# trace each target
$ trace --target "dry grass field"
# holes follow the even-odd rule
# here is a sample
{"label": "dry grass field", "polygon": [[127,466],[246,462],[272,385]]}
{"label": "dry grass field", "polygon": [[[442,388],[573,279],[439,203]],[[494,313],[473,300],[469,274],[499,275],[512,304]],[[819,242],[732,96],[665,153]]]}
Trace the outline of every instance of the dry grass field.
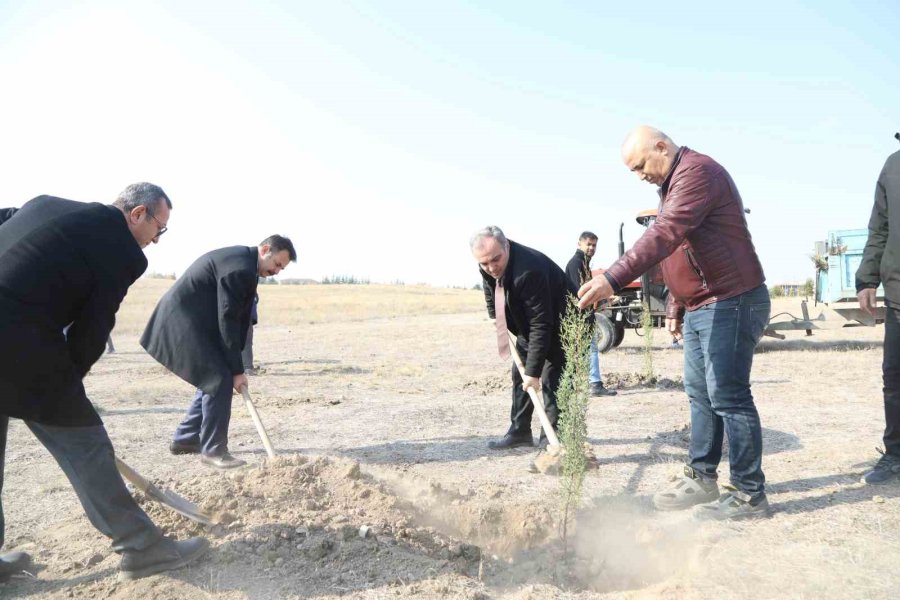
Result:
{"label": "dry grass field", "polygon": [[[392,286],[262,286],[255,352],[263,372],[251,378],[251,392],[281,458],[269,464],[240,397],[233,404],[230,449],[251,464],[238,473],[222,474],[203,467],[195,458],[168,454],[167,443],[192,394],[191,387],[152,361],[136,341],[157,299],[172,282],[142,279],[125,300],[114,336],[118,353],[102,357],[85,382],[90,396],[99,407],[119,455],[145,475],[224,516],[221,524],[205,529],[142,499],[142,504],[165,530],[180,537],[204,532],[214,544],[209,556],[191,568],[130,583],[116,580],[117,557],[87,521],[60,469],[20,422],[11,422],[5,476],[6,548],[32,551],[38,564],[33,576],[0,586],[1,598],[153,598],[157,599],[380,598],[897,598],[900,555],[900,483],[866,488],[857,481],[875,459],[883,426],[880,374],[883,328],[848,327],[831,311],[812,337],[789,331],[787,341],[765,339],[758,348],[752,379],[763,425],[768,493],[775,512],[771,519],[749,523],[697,524],[688,513],[660,514],[651,510],[649,498],[686,460],[689,410],[680,382],[682,355],[658,334],[654,352],[655,373],[676,383],[662,388],[640,384],[642,340],[629,331],[622,347],[600,357],[605,377],[618,386],[619,396],[592,400],[588,416],[589,437],[600,465],[586,477],[586,502],[569,545],[574,558],[562,561],[558,536],[559,480],[527,472],[535,450],[492,453],[485,444],[508,427],[509,369],[495,355],[493,329],[485,314],[481,291]],[[800,313],[797,301],[779,299],[774,310]],[[719,474],[727,482],[727,458]]]}

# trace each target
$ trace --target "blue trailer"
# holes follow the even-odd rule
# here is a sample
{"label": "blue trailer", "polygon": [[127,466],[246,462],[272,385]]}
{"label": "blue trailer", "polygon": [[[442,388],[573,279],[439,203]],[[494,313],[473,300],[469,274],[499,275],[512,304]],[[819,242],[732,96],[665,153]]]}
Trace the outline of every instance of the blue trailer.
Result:
{"label": "blue trailer", "polygon": [[884,321],[885,310],[883,302],[884,296],[883,286],[876,290],[876,297],[880,306],[876,310],[876,316],[873,317],[860,309],[855,286],[855,274],[861,262],[868,235],[868,229],[846,229],[830,231],[825,241],[816,242],[814,259],[816,263],[815,296],[816,302],[822,302],[849,321],[855,321],[861,324],[871,326]]}

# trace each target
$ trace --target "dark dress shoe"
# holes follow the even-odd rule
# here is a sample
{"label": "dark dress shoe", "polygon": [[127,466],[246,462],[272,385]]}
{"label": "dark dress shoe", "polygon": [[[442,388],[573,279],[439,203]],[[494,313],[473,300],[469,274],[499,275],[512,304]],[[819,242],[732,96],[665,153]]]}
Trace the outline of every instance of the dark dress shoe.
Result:
{"label": "dark dress shoe", "polygon": [[511,434],[507,433],[502,439],[488,442],[488,448],[496,450],[510,449],[512,448],[524,446],[533,446],[533,438],[530,432],[525,434]]}
{"label": "dark dress shoe", "polygon": [[120,578],[127,580],[138,579],[166,571],[181,568],[202,556],[209,548],[209,542],[204,538],[196,537],[181,541],[175,541],[164,536],[158,542],[147,548],[139,551],[133,550],[124,552],[120,563]]}
{"label": "dark dress shoe", "polygon": [[174,441],[170,443],[169,450],[174,455],[195,454],[199,454],[201,451],[199,444],[186,444]]}
{"label": "dark dress shoe", "polygon": [[219,469],[230,469],[240,467],[246,465],[246,461],[234,457],[227,452],[220,455],[213,456],[205,454],[201,456],[201,462],[206,465]]}
{"label": "dark dress shoe", "polygon": [[31,563],[31,557],[27,553],[21,552],[12,552],[0,555],[0,582],[6,582],[14,575],[23,571],[29,567]]}
{"label": "dark dress shoe", "polygon": [[617,391],[606,388],[602,384],[591,384],[590,389],[590,394],[592,397],[615,396],[617,395]]}

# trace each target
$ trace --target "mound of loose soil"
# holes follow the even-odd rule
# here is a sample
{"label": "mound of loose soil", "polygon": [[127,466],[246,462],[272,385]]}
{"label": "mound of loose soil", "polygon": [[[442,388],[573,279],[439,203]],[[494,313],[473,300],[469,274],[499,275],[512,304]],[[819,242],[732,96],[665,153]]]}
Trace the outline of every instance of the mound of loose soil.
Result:
{"label": "mound of loose soil", "polygon": [[[203,508],[216,516],[217,524],[209,530],[142,497],[139,501],[166,533],[182,538],[194,535],[212,535],[215,547],[205,567],[217,573],[220,587],[229,585],[221,573],[251,571],[271,582],[282,582],[282,594],[295,585],[297,594],[360,592],[369,588],[402,587],[404,592],[479,598],[484,592],[484,583],[506,587],[528,582],[560,582],[583,589],[611,584],[605,569],[609,557],[596,557],[595,541],[586,528],[584,538],[573,536],[570,541],[576,553],[564,560],[554,520],[558,498],[550,498],[548,504],[522,507],[508,504],[509,490],[501,485],[486,490],[446,489],[438,482],[412,478],[378,479],[361,471],[359,464],[347,459],[295,456],[277,458],[257,468],[229,474],[214,474],[171,485],[172,489],[192,500],[200,500]],[[119,592],[136,590],[120,585]],[[130,586],[147,586],[139,581]]]}

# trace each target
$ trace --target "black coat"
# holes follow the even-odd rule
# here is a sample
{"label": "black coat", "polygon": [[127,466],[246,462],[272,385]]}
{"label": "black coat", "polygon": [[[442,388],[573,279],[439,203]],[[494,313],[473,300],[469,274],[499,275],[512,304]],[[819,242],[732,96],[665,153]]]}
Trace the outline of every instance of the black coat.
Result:
{"label": "black coat", "polygon": [[[82,379],[103,353],[107,339],[115,323],[115,314],[129,287],[147,268],[147,260],[128,228],[124,216],[117,208],[97,203],[85,203],[45,196],[28,201],[18,212],[7,209],[0,211],[0,218],[10,217],[0,227],[0,414],[57,426],[94,426],[102,422],[85,394]],[[62,329],[71,324],[66,337]]]}
{"label": "black coat", "polygon": [[567,264],[565,272],[567,277],[572,281],[576,288],[580,288],[583,284],[591,280],[592,276],[590,266],[590,260],[582,250],[577,249],[574,255]]}
{"label": "black coat", "polygon": [[140,340],[141,345],[158,361],[186,381],[210,394],[225,380],[230,382],[233,376],[244,372],[241,355],[250,323],[252,303],[257,290],[258,274],[257,270],[258,252],[256,247],[234,246],[211,251],[197,259],[162,297],[156,307]]}
{"label": "black coat", "polygon": [[[527,376],[540,377],[545,360],[561,358],[563,354],[560,336],[560,326],[569,294],[576,294],[577,290],[559,266],[542,253],[510,240],[509,260],[501,281],[506,295],[506,317],[508,329],[514,334],[523,338],[527,354],[525,361],[525,372]],[[480,268],[489,317],[495,318],[495,291],[496,279]]]}

